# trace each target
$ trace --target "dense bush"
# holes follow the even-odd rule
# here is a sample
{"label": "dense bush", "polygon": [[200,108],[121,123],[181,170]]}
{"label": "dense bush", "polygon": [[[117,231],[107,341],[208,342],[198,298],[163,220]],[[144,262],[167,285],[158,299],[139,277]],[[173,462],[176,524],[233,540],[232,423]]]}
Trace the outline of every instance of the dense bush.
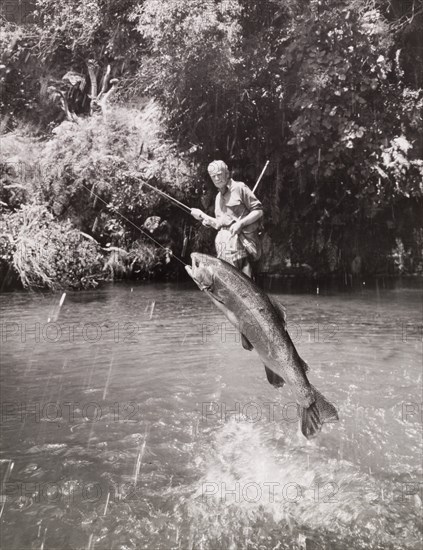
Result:
{"label": "dense bush", "polygon": [[[93,270],[97,273],[100,259],[95,260],[90,251],[94,245],[81,236],[80,231],[91,236],[99,244],[97,252],[103,247],[104,269],[100,277],[136,276],[142,278],[154,276],[164,271],[172,256],[172,248],[182,249],[184,228],[180,221],[181,212],[159,194],[142,184],[146,182],[165,190],[181,201],[191,202],[190,192],[193,186],[195,172],[189,162],[177,152],[175,145],[164,136],[160,108],[150,100],[140,110],[115,107],[105,117],[98,115],[60,124],[49,139],[34,141],[23,128],[5,136],[0,157],[0,201],[8,210],[6,232],[12,235],[12,239],[3,251],[3,260],[13,266],[26,286],[45,285],[51,287],[60,284],[64,286],[87,285],[91,279],[92,271],[88,263],[93,260]],[[149,216],[158,214],[175,225],[170,236],[170,224],[166,234],[153,234],[143,227]],[[79,241],[82,253],[81,261],[74,266],[70,265],[71,250],[78,256],[77,247]],[[56,250],[69,232],[69,241],[63,248],[66,258],[61,264],[58,260],[61,252]],[[48,257],[42,256],[38,264],[38,256],[33,254],[32,246],[48,251]],[[29,216],[28,212],[39,221],[24,222],[17,234],[17,226]],[[50,248],[44,246],[50,234],[55,235]],[[28,251],[26,260],[21,250]],[[40,206],[33,206],[34,199]],[[48,223],[48,232],[43,224]]]}
{"label": "dense bush", "polygon": [[40,37],[39,48],[42,58],[46,61],[58,63],[84,63],[88,58],[93,58],[100,63],[117,61],[129,63],[134,60],[139,53],[142,44],[141,37],[132,22],[132,10],[139,4],[139,0],[75,0],[70,3],[62,3],[55,0],[36,0],[36,15],[43,30]]}
{"label": "dense bush", "polygon": [[166,217],[175,216],[178,211],[159,194],[141,185],[146,182],[161,188],[182,201],[188,199],[194,176],[193,168],[177,151],[175,145],[164,137],[160,108],[150,100],[141,110],[129,109],[116,107],[105,117],[99,115],[83,119],[75,123],[64,122],[55,131],[54,137],[47,142],[43,150],[44,166],[44,199],[50,206],[55,215],[60,217],[67,216],[82,230],[91,234],[102,243],[127,247],[142,235],[141,226],[148,217],[159,212]]}
{"label": "dense bush", "polygon": [[19,277],[24,287],[46,287],[51,289],[64,288],[86,288],[97,285],[96,278],[101,278],[101,257],[98,246],[92,241],[83,237],[69,222],[57,222],[45,206],[33,204],[23,206],[15,212],[5,215],[1,222],[0,258],[3,262],[12,267]]}
{"label": "dense bush", "polygon": [[0,113],[2,117],[0,128],[2,133],[8,130],[13,130],[24,121],[34,124],[47,124],[49,119],[59,114],[53,105],[47,108],[44,99],[43,88],[46,89],[46,69],[34,53],[40,31],[37,27],[23,28],[11,23],[2,22],[2,31],[0,35]]}

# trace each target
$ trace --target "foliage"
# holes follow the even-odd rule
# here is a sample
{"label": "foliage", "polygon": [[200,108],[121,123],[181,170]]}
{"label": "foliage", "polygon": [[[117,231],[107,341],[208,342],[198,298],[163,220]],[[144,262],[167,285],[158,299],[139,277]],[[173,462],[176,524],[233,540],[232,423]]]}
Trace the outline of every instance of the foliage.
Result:
{"label": "foliage", "polygon": [[[174,144],[164,137],[160,110],[155,102],[150,101],[140,110],[115,107],[106,117],[97,115],[71,123],[66,121],[56,128],[51,138],[45,141],[30,139],[23,128],[4,136],[0,165],[2,169],[0,184],[0,199],[3,205],[17,214],[20,205],[30,206],[35,198],[42,205],[42,215],[50,220],[49,224],[58,223],[54,230],[59,243],[67,230],[72,235],[80,235],[79,230],[90,235],[104,247],[123,247],[124,255],[108,251],[104,275],[150,277],[162,273],[172,254],[171,248],[182,248],[183,227],[180,223],[180,211],[160,195],[142,184],[147,182],[164,190],[181,201],[188,202],[194,174],[191,164],[177,152]],[[57,284],[56,276],[62,273],[50,258],[40,269],[30,253],[29,259],[16,266],[25,285],[45,284],[49,286]],[[150,244],[150,232],[142,227],[148,217],[158,213],[176,226],[174,230],[161,235],[154,234],[155,245]],[[46,237],[38,228],[36,234],[24,227],[22,235],[13,240],[30,247],[33,238],[43,248]],[[12,265],[14,256],[10,251],[2,258]],[[73,282],[62,276],[63,285],[68,286]],[[29,276],[30,268],[34,268],[34,279]],[[9,214],[11,221],[22,219]],[[56,254],[54,246],[51,253]]]}
{"label": "foliage", "polygon": [[133,243],[129,252],[129,256],[133,272],[140,274],[145,278],[149,277],[156,276],[163,271],[165,267],[170,261],[172,253],[171,253],[170,249],[162,248],[158,248],[150,243],[139,240]]}
{"label": "foliage", "polygon": [[133,242],[129,251],[116,247],[110,247],[105,249],[108,255],[103,268],[110,280],[133,277],[147,279],[158,276],[163,270],[166,264],[170,262],[171,251],[159,248],[148,242],[140,240]]}
{"label": "foliage", "polygon": [[0,257],[2,261],[12,266],[19,276],[24,287],[46,287],[52,289],[61,288],[87,288],[96,284],[95,277],[99,275],[101,263],[101,257],[97,246],[90,240],[85,239],[69,222],[57,222],[44,206],[35,204],[20,207],[16,212],[7,214],[1,223]]}
{"label": "foliage", "polygon": [[40,37],[39,49],[43,60],[50,62],[63,62],[64,55],[66,62],[76,64],[83,63],[91,57],[100,63],[121,62],[128,63],[138,55],[140,44],[140,37],[137,33],[130,19],[133,8],[139,4],[138,0],[76,0],[72,2],[62,3],[55,0],[36,0],[36,13],[43,31]]}
{"label": "foliage", "polygon": [[40,161],[43,145],[40,140],[34,139],[32,126],[21,124],[14,131],[1,135],[0,162],[0,204],[14,210],[20,206],[36,199],[41,200],[40,186],[42,178],[40,171]]}
{"label": "foliage", "polygon": [[72,123],[64,122],[55,130],[55,137],[46,143],[43,153],[46,162],[44,166],[44,198],[57,216],[69,216],[77,226],[105,244],[109,242],[117,246],[126,246],[140,236],[140,228],[147,217],[159,211],[166,216],[175,215],[175,210],[166,199],[148,188],[143,188],[141,183],[146,182],[163,189],[180,200],[186,200],[186,195],[190,190],[193,174],[192,167],[177,152],[173,143],[164,138],[160,110],[155,102],[149,101],[141,111],[116,107],[107,117],[95,116]]}
{"label": "foliage", "polygon": [[[91,82],[88,76],[87,63],[90,59],[98,69],[97,76],[101,85],[101,76],[107,66],[111,65],[111,78],[119,78],[122,85],[116,96],[128,97],[131,82],[143,48],[143,42],[131,18],[132,10],[139,4],[138,0],[77,0],[73,2],[61,3],[56,0],[35,0],[36,8],[33,15],[34,24],[19,26],[5,21],[0,38],[0,111],[5,118],[3,124],[9,130],[14,129],[18,121],[30,120],[38,125],[44,132],[52,122],[60,122],[64,117],[64,113],[52,99],[53,95],[57,98],[61,92],[77,107],[78,111],[85,114],[90,103],[89,98]],[[81,88],[61,79],[70,74],[81,76]],[[51,94],[53,86],[59,94]]]}
{"label": "foliage", "polygon": [[423,87],[423,33],[421,32],[423,27],[423,4],[422,0],[377,0],[376,5],[390,22],[391,32],[395,39],[396,50],[401,56],[401,67],[406,85],[412,88],[418,89]]}
{"label": "foliage", "polygon": [[58,110],[45,102],[44,93],[47,81],[46,68],[36,54],[36,47],[40,31],[35,25],[23,28],[11,23],[2,22],[2,30],[0,38],[0,112],[3,118],[0,127],[2,133],[6,130],[13,130],[24,121],[33,125],[45,125],[53,118],[58,115]]}
{"label": "foliage", "polygon": [[[353,11],[350,4],[339,3],[338,9],[327,10],[312,22],[301,22],[295,32],[306,44],[294,40],[287,49],[284,67],[287,72],[295,70],[299,85],[288,101],[295,118],[291,126],[292,137],[287,143],[295,146],[298,156],[294,166],[304,179],[308,179],[318,201],[322,189],[325,202],[329,198],[323,189],[329,184],[334,191],[333,179],[344,180],[339,188],[339,196],[347,192],[363,201],[361,207],[370,211],[374,204],[380,205],[397,194],[422,196],[420,165],[414,162],[415,171],[411,170],[412,161],[407,160],[407,152],[412,146],[402,134],[409,126],[418,122],[418,118],[408,117],[403,104],[400,82],[393,71],[393,63],[389,58],[392,43],[386,25],[376,10],[364,12]],[[377,183],[382,166],[392,173],[391,181]],[[304,46],[312,46],[303,39],[312,36],[313,47],[304,56]],[[414,97],[416,114],[420,111],[422,98]],[[391,155],[388,160],[386,142],[391,142]],[[401,155],[395,154],[395,144],[401,144]],[[389,111],[388,106],[401,115],[400,120]],[[341,27],[338,22],[343,19],[347,22]],[[330,200],[338,198],[331,191]],[[318,210],[323,211],[324,203]]]}
{"label": "foliage", "polygon": [[140,82],[144,83],[146,93],[153,94],[168,108],[170,128],[181,143],[203,146],[203,134],[207,134],[212,145],[217,143],[219,128],[214,111],[218,96],[223,81],[227,84],[228,92],[238,83],[232,82],[233,72],[233,64],[237,62],[236,55],[237,47],[241,40],[238,18],[240,7],[236,0],[219,3],[196,0],[185,0],[181,2],[175,0],[159,3],[152,0],[148,0],[134,12],[134,19],[138,21],[138,29],[149,45],[149,55],[144,57],[139,73]]}
{"label": "foliage", "polygon": [[[290,128],[292,136],[287,144],[295,147],[297,155],[289,196],[301,207],[294,218],[300,224],[310,218],[323,228],[326,251],[329,255],[333,245],[343,253],[335,264],[348,266],[354,255],[365,256],[369,268],[373,260],[365,244],[371,226],[378,226],[373,243],[378,248],[382,246],[386,255],[395,244],[395,235],[401,232],[401,210],[404,197],[413,199],[418,207],[423,193],[422,178],[422,161],[412,156],[412,138],[416,136],[415,128],[419,125],[421,137],[422,92],[413,93],[403,85],[398,56],[394,57],[394,43],[387,24],[376,9],[370,9],[361,2],[350,3],[336,2],[328,9],[320,11],[318,2],[311,6],[315,11],[315,19],[303,18],[293,27],[295,37],[287,48],[283,66],[287,75],[294,74],[298,86],[290,95],[289,90],[284,90],[292,120]],[[391,222],[395,230],[387,231],[387,222]],[[418,216],[406,221],[419,223]],[[383,227],[386,234],[382,241],[380,233]],[[416,150],[414,156],[422,156],[423,151]],[[306,254],[311,255],[313,251],[306,247]]]}

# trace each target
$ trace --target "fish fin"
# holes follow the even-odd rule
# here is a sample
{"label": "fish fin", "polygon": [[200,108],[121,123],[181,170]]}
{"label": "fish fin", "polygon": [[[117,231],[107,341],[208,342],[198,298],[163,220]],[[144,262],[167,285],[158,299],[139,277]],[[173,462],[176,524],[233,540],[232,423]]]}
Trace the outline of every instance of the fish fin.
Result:
{"label": "fish fin", "polygon": [[307,408],[301,408],[301,430],[304,436],[308,439],[316,436],[321,430],[323,423],[328,422],[334,422],[339,420],[338,414],[336,408],[317,390],[312,386],[316,400]]}
{"label": "fish fin", "polygon": [[281,376],[277,374],[272,370],[265,365],[265,370],[268,381],[270,384],[277,388],[280,388],[284,386],[285,382]]}
{"label": "fish fin", "polygon": [[254,347],[250,342],[245,336],[245,335],[241,333],[241,341],[243,348],[249,351],[253,350],[254,348]]}
{"label": "fish fin", "polygon": [[279,316],[283,324],[283,326],[286,330],[286,310],[284,306],[278,302],[275,298],[271,297],[269,297],[271,302]]}

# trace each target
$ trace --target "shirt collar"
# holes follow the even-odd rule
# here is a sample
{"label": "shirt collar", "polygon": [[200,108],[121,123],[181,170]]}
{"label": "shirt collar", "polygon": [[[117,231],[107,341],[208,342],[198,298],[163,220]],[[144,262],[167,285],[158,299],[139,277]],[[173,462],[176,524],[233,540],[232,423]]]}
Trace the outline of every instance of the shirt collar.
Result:
{"label": "shirt collar", "polygon": [[230,178],[226,187],[226,189],[222,194],[222,191],[220,191],[221,195],[224,196],[231,190],[232,182],[233,182],[232,178]]}

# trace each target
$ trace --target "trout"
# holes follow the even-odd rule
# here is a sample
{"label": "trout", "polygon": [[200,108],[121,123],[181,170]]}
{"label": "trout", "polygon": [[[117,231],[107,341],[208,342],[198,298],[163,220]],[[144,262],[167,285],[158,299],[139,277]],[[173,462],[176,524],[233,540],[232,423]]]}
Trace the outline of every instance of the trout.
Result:
{"label": "trout", "polygon": [[263,361],[267,378],[270,384],[277,388],[283,387],[286,383],[291,387],[300,408],[301,430],[304,436],[308,439],[317,435],[325,422],[338,421],[337,410],[307,379],[308,364],[299,356],[286,328],[286,314],[284,308],[277,302],[273,300],[250,279],[224,260],[200,253],[191,253],[192,266],[186,266],[187,272],[197,285],[225,315],[229,322],[240,331],[242,347],[248,350],[255,350]]}

